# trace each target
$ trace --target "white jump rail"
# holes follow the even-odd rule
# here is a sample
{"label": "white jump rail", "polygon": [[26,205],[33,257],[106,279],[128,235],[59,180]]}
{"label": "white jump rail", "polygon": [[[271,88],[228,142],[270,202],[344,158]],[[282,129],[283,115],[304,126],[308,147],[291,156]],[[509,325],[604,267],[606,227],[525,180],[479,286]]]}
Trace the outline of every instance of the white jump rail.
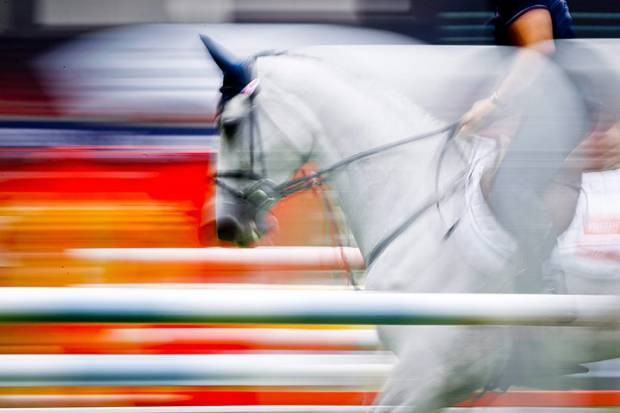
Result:
{"label": "white jump rail", "polygon": [[387,377],[395,360],[391,353],[357,353],[350,354],[234,354],[180,355],[0,355],[0,387],[92,386],[285,386],[289,388],[328,386],[332,388],[367,388],[378,389]]}
{"label": "white jump rail", "polygon": [[258,247],[245,249],[231,248],[114,248],[92,249],[70,249],[65,252],[71,258],[111,262],[156,263],[179,263],[207,265],[213,268],[223,270],[249,269],[274,270],[343,270],[348,267],[354,270],[364,269],[364,260],[358,248],[343,247]]}
{"label": "white jump rail", "polygon": [[[259,353],[189,355],[156,355],[78,354],[62,355],[12,354],[0,355],[0,388],[72,387],[127,386],[136,387],[169,386],[202,386],[255,389],[280,387],[285,389],[307,391],[311,389],[357,391],[378,391],[389,375],[397,358],[390,352],[338,352],[326,354],[289,353],[285,354]],[[566,389],[585,389],[594,388],[613,390],[614,394],[605,396],[605,404],[614,397],[618,404],[619,359],[596,363],[589,363],[590,373],[572,374],[555,378],[553,384]],[[545,394],[552,400],[559,397],[558,391],[544,391],[533,397],[529,394],[503,394],[513,400],[519,400],[517,405],[541,403],[541,394]],[[0,394],[0,403],[39,402],[34,394],[20,395],[10,392]],[[591,392],[580,397],[600,406],[601,395]],[[57,396],[53,396],[56,403],[60,400]]]}
{"label": "white jump rail", "polygon": [[588,295],[448,294],[419,294],[322,290],[228,289],[192,289],[84,288],[0,288],[0,323],[39,322],[133,322],[166,323],[244,323],[282,324],[405,325],[503,325],[578,326],[617,326],[620,322],[620,296]]}

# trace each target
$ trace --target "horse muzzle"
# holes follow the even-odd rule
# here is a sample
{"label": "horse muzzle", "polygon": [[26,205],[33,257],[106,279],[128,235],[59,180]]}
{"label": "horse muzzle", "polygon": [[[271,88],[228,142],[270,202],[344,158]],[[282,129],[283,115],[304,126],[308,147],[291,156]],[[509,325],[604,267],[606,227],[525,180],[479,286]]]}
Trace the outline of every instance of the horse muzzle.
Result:
{"label": "horse muzzle", "polygon": [[263,234],[263,233],[253,221],[242,223],[239,220],[232,216],[224,216],[216,220],[216,231],[218,239],[224,241],[231,242],[241,246],[245,246],[250,245],[259,240]]}
{"label": "horse muzzle", "polygon": [[254,220],[242,223],[233,216],[224,216],[216,220],[216,231],[218,239],[227,242],[231,242],[240,246],[248,246],[256,242],[276,225],[275,220],[266,220],[254,221]]}
{"label": "horse muzzle", "polygon": [[275,223],[274,219],[268,219],[267,211],[261,209],[257,209],[254,204],[240,199],[231,199],[227,197],[216,205],[216,233],[219,240],[231,242],[241,246],[247,246],[253,244],[274,227]]}

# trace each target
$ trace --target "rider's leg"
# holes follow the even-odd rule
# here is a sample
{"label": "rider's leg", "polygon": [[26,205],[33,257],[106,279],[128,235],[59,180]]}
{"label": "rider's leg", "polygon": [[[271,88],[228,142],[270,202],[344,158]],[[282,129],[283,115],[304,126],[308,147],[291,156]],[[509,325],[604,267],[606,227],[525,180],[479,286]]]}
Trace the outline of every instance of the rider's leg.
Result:
{"label": "rider's leg", "polygon": [[[582,98],[563,73],[556,68],[550,68],[538,77],[520,99],[517,108],[522,114],[521,126],[510,144],[504,159],[498,170],[487,196],[488,202],[502,226],[512,234],[519,244],[523,256],[526,275],[524,285],[520,287],[524,291],[540,291],[540,275],[542,263],[552,250],[559,231],[554,226],[550,210],[543,200],[546,191],[563,166],[567,155],[584,139],[586,128],[586,111]],[[559,207],[571,215],[575,206],[573,201]]]}

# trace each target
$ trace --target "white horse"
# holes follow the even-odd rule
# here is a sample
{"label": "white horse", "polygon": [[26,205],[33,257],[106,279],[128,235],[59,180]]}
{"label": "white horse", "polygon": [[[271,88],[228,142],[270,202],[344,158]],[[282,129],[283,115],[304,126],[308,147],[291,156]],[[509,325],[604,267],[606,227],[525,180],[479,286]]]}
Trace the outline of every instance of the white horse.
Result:
{"label": "white horse", "polygon": [[[449,142],[449,127],[437,117],[456,117],[471,103],[458,98],[488,91],[505,66],[505,50],[494,48],[442,48],[427,46],[369,47],[326,47],[303,50],[297,53],[268,53],[247,63],[234,59],[207,37],[202,38],[212,57],[225,74],[219,122],[222,134],[218,156],[217,223],[219,237],[240,244],[249,244],[267,230],[266,210],[281,196],[312,183],[308,180],[290,181],[292,174],[303,164],[311,160],[319,166],[339,200],[356,241],[369,265],[365,289],[443,293],[513,293],[514,281],[520,270],[514,241],[500,229],[485,204],[479,188],[482,171],[495,162],[497,140],[470,138]],[[539,330],[498,327],[384,327],[379,330],[386,346],[400,359],[376,404],[379,410],[425,412],[452,405],[505,376],[507,362],[527,337],[526,352],[535,351],[528,360],[536,364],[535,375],[550,378],[570,370],[577,363],[617,356],[617,333],[597,331],[599,341],[591,341],[594,330],[560,328]],[[548,90],[532,97],[535,105],[565,110],[577,96],[560,72],[549,64]],[[355,158],[359,154],[409,137],[420,137],[408,143]],[[539,340],[555,339],[550,346],[530,347]],[[524,367],[520,379],[532,371]],[[419,102],[436,113],[432,116]],[[578,118],[580,113],[563,113]]]}

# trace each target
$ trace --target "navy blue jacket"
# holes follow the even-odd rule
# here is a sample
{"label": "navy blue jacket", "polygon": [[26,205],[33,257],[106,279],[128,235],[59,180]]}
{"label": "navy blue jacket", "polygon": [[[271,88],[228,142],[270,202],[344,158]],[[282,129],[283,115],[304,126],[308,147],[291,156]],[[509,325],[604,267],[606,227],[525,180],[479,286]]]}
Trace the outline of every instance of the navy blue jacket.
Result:
{"label": "navy blue jacket", "polygon": [[507,35],[507,28],[519,17],[531,9],[542,8],[549,10],[553,24],[553,30],[554,38],[558,39],[571,38],[575,37],[572,18],[565,0],[493,0],[496,11],[496,15],[494,19],[495,31],[495,35],[496,39],[499,44],[511,44]]}

